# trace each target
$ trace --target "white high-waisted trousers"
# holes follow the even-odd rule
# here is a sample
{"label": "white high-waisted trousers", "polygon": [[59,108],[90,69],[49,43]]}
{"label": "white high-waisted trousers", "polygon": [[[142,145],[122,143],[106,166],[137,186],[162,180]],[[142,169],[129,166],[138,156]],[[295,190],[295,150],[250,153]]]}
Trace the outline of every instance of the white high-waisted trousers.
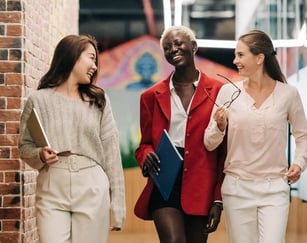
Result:
{"label": "white high-waisted trousers", "polygon": [[226,226],[230,243],[284,243],[288,218],[289,204],[289,198],[290,188],[286,180],[282,178],[276,179],[268,179],[259,181],[251,180],[242,180],[226,174],[222,187],[222,193],[224,210],[226,222]]}
{"label": "white high-waisted trousers", "polygon": [[42,243],[106,243],[109,231],[109,217],[110,207],[109,184],[108,178],[100,166],[86,158],[72,155],[68,157],[60,157],[60,161],[49,167],[40,171],[37,180],[36,207],[37,224],[40,241]]}

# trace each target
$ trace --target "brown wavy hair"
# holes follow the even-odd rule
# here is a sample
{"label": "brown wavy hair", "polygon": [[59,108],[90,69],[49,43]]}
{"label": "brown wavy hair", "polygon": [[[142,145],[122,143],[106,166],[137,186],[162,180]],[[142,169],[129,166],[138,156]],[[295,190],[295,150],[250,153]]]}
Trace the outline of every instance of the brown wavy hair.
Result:
{"label": "brown wavy hair", "polygon": [[95,82],[99,68],[98,61],[98,50],[97,43],[94,37],[86,35],[68,35],[61,40],[57,45],[55,49],[53,57],[49,69],[45,75],[41,78],[37,89],[51,88],[56,87],[65,82],[68,78],[73,69],[74,66],[77,61],[82,53],[86,48],[89,43],[94,47],[96,54],[96,58],[95,62],[97,69],[93,75],[89,84],[79,84],[78,90],[81,98],[84,101],[89,101],[90,105],[94,104],[103,111],[106,103],[105,93],[103,89],[95,85]]}

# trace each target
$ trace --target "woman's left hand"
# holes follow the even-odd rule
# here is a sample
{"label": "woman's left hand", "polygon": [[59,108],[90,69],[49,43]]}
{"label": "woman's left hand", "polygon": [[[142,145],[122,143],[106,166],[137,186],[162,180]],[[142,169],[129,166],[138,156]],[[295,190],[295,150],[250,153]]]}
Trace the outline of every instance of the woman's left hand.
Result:
{"label": "woman's left hand", "polygon": [[223,209],[222,203],[213,203],[210,210],[209,211],[208,218],[209,216],[208,223],[205,229],[205,233],[207,233],[208,234],[213,232],[216,231],[217,228],[219,223],[220,223],[221,214]]}
{"label": "woman's left hand", "polygon": [[289,169],[286,175],[287,178],[290,183],[292,184],[299,180],[299,179],[301,175],[301,170],[300,166],[299,166],[296,164],[292,164]]}
{"label": "woman's left hand", "polygon": [[227,125],[227,109],[223,107],[218,107],[213,117],[216,122],[219,129],[219,130],[223,132],[226,129]]}

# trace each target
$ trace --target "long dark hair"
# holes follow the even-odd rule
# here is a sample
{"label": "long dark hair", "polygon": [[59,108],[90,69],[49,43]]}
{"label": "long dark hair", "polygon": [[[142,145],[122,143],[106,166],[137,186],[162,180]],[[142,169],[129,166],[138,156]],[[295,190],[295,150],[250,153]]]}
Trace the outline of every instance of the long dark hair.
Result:
{"label": "long dark hair", "polygon": [[252,54],[256,55],[261,54],[261,53],[265,55],[264,64],[264,68],[267,73],[272,79],[285,83],[287,83],[286,79],[284,75],[281,70],[280,66],[276,57],[276,52],[274,49],[273,44],[270,37],[264,32],[259,30],[252,30],[244,34],[239,37],[239,40],[246,44],[249,48]]}
{"label": "long dark hair", "polygon": [[58,86],[67,80],[75,64],[84,50],[85,50],[88,44],[90,44],[94,47],[96,54],[96,59],[95,63],[97,67],[97,69],[93,75],[89,84],[79,84],[78,90],[83,101],[88,100],[91,105],[94,104],[103,111],[106,103],[105,94],[104,90],[94,84],[97,74],[99,68],[98,61],[98,49],[96,40],[93,37],[85,35],[68,35],[61,40],[57,45],[55,49],[51,64],[48,71],[41,79],[38,86],[38,89],[50,88]]}

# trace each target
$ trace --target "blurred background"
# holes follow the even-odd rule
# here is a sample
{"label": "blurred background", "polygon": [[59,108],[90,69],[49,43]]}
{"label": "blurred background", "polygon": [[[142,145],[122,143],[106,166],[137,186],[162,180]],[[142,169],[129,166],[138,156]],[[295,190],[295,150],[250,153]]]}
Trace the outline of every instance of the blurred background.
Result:
{"label": "blurred background", "polygon": [[[199,48],[196,57],[196,63],[199,69],[211,76],[217,78],[216,74],[220,73],[236,81],[241,80],[232,62],[236,40],[238,36],[251,29],[259,29],[268,33],[273,40],[282,69],[289,83],[298,87],[306,110],[307,110],[307,32],[306,28],[307,12],[307,0],[255,0],[251,1],[241,0],[124,0],[80,0],[79,25],[79,34],[89,34],[95,37],[99,43],[100,57],[100,72],[97,84],[104,88],[110,97],[115,118],[120,131],[121,149],[126,180],[127,210],[127,222],[124,236],[127,242],[158,242],[152,223],[139,220],[134,216],[133,211],[134,204],[144,185],[145,181],[141,174],[134,158],[134,151],[138,144],[140,136],[139,127],[139,96],[143,90],[165,78],[171,73],[172,67],[165,62],[159,43],[159,39],[164,29],[171,25],[184,25],[189,27],[195,32]],[[302,218],[307,218],[307,174],[303,173],[301,180],[297,183],[291,186],[291,210],[287,240],[288,243],[307,242],[307,222]],[[208,241],[221,243],[227,242],[224,222],[222,222],[217,234],[213,234]],[[293,160],[295,147],[291,133],[291,127],[289,127],[289,141],[287,151],[289,166]],[[111,242],[121,242],[122,233],[111,233]]]}

